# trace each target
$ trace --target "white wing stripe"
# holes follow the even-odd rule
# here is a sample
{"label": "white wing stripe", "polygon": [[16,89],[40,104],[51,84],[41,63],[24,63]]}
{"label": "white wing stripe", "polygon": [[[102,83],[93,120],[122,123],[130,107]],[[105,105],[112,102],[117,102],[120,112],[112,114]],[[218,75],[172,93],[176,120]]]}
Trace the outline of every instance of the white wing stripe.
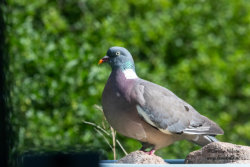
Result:
{"label": "white wing stripe", "polygon": [[151,121],[149,117],[143,109],[138,105],[136,105],[136,109],[137,109],[139,115],[143,117],[146,122],[153,126],[157,128],[162,132],[166,134],[173,134],[166,129],[160,129]]}
{"label": "white wing stripe", "polygon": [[137,109],[139,115],[143,117],[145,121],[151,125],[156,127],[156,126],[150,119],[143,109],[138,105],[136,105],[136,109]]}

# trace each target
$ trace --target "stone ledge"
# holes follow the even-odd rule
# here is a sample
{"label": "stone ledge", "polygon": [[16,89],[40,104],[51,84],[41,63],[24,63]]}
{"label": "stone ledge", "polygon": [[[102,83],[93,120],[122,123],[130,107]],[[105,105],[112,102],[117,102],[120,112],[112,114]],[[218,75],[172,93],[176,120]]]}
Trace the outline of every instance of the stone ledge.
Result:
{"label": "stone ledge", "polygon": [[231,163],[250,163],[250,148],[249,146],[245,146],[228,143],[222,142],[213,142],[203,147],[199,150],[191,152],[185,159],[185,163],[190,164],[212,164]]}
{"label": "stone ledge", "polygon": [[133,164],[167,164],[161,157],[154,155],[149,155],[145,153],[142,151],[135,151],[133,152],[132,152],[126,156],[117,161],[116,163],[120,163]]}

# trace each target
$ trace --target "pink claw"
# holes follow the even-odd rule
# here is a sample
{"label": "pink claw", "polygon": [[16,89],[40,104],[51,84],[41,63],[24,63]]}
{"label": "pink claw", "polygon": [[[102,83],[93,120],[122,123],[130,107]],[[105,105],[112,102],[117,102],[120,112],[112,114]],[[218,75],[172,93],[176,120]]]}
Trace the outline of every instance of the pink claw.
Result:
{"label": "pink claw", "polygon": [[154,155],[155,150],[153,148],[152,150],[148,152],[144,151],[146,154],[150,155]]}
{"label": "pink claw", "polygon": [[154,149],[150,151],[149,150],[149,155],[154,155],[155,150]]}

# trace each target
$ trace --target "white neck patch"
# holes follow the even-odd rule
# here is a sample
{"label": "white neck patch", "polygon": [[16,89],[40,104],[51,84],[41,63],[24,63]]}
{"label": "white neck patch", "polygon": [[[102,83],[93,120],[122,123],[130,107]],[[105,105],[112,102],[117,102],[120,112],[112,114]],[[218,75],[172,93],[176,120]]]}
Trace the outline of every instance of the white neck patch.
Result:
{"label": "white neck patch", "polygon": [[138,77],[135,72],[135,71],[131,69],[127,69],[123,71],[124,74],[126,79],[134,79],[138,78]]}

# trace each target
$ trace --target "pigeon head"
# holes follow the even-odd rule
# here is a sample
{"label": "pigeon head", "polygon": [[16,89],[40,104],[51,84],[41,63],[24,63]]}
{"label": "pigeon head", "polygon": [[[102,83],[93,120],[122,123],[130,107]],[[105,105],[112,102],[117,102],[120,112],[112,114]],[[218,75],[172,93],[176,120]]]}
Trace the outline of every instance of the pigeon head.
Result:
{"label": "pigeon head", "polygon": [[111,66],[112,70],[121,69],[122,71],[126,70],[131,69],[134,71],[135,71],[135,67],[134,62],[132,56],[128,50],[122,47],[112,47],[108,49],[106,56],[105,56],[101,59],[100,60],[98,64],[102,64],[102,63],[106,62]]}

